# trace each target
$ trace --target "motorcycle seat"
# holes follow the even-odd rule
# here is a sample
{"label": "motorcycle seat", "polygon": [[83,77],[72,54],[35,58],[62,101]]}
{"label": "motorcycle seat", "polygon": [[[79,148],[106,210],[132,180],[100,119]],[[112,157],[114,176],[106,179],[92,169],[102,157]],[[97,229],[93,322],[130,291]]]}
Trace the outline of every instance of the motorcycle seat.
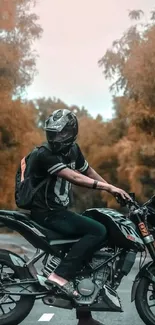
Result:
{"label": "motorcycle seat", "polygon": [[71,238],[67,238],[69,237],[62,234],[50,229],[43,226],[34,221],[30,218],[30,212],[24,213],[19,211],[9,210],[0,210],[0,216],[8,216],[12,217],[17,220],[22,221],[26,223],[32,224],[35,228],[36,228],[44,235],[45,235],[48,241],[53,240],[65,240],[63,241],[74,240],[79,239],[79,236],[72,236]]}
{"label": "motorcycle seat", "polygon": [[17,219],[25,221],[23,220],[29,220],[29,217],[30,213],[23,213],[18,211],[10,210],[0,210],[0,215],[5,216],[11,216],[16,218]]}

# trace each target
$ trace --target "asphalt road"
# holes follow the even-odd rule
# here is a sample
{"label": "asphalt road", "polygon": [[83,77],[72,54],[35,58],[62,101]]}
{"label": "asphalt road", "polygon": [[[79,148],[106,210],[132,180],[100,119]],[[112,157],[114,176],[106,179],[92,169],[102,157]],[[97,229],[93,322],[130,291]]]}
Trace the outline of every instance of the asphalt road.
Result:
{"label": "asphalt road", "polygon": [[[120,297],[122,302],[124,313],[119,313],[93,312],[93,317],[107,325],[120,325],[121,322],[124,325],[132,324],[133,325],[142,325],[143,323],[139,317],[136,311],[134,303],[131,303],[131,290],[132,282],[138,271],[138,258],[135,265],[129,275],[125,278],[120,287],[118,291]],[[54,325],[60,324],[64,325],[78,324],[75,315],[75,311],[70,311],[47,306],[43,304],[41,300],[39,301],[37,300],[31,312],[27,318],[20,324],[25,325],[33,325],[38,322],[43,325],[50,323]],[[0,234],[0,248],[10,249],[17,252],[22,254],[27,251],[28,256],[32,256],[33,251],[33,247],[31,246],[21,237]]]}

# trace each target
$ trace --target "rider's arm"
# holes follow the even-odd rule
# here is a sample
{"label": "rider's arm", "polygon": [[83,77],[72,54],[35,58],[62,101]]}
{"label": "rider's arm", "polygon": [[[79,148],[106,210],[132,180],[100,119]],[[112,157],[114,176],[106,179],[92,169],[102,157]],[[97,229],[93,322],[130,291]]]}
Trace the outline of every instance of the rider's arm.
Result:
{"label": "rider's arm", "polygon": [[94,179],[91,178],[75,171],[70,169],[71,168],[65,168],[60,171],[57,172],[57,176],[58,176],[67,180],[71,183],[82,187],[93,188],[95,183],[96,185],[96,188],[96,189],[105,190],[110,192],[111,186],[110,184],[104,182],[98,181],[97,184],[96,184]]}
{"label": "rider's arm", "polygon": [[[67,165],[62,161],[61,157],[60,157],[56,155],[51,155],[49,151],[44,149],[39,149],[39,157],[40,167],[44,169],[48,174],[52,176],[55,175],[59,177],[63,178],[69,181],[69,182],[82,187],[93,188],[95,180],[84,175],[67,167]],[[101,190],[105,190],[110,192],[111,186],[110,184],[104,183],[99,181],[96,185],[96,188]],[[80,169],[82,168],[83,170],[88,167],[85,161],[84,160],[84,164],[83,169],[79,164]]]}
{"label": "rider's arm", "polygon": [[88,177],[96,180],[99,181],[106,183],[108,182],[102,178],[93,168],[89,166],[85,173],[86,177],[87,175]]}
{"label": "rider's arm", "polygon": [[[46,172],[47,173],[52,176],[52,175],[56,175],[67,180],[72,183],[79,186],[84,187],[94,188],[107,191],[112,194],[120,194],[123,198],[128,197],[128,194],[122,190],[117,188],[110,184],[100,181],[95,180],[87,176],[80,173],[69,168],[68,167],[59,156],[55,155],[51,155],[49,151],[44,149],[45,148],[42,148],[38,150],[38,159],[39,167],[42,168],[45,173],[46,176]],[[88,169],[87,165],[84,170]]]}

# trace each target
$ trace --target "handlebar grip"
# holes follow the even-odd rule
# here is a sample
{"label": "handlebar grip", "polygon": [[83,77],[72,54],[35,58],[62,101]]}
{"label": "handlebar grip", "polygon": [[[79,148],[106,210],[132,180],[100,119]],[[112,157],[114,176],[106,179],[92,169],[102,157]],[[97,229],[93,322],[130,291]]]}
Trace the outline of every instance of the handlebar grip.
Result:
{"label": "handlebar grip", "polygon": [[126,206],[127,202],[127,200],[123,199],[121,195],[117,194],[115,197],[117,202],[123,207]]}
{"label": "handlebar grip", "polygon": [[131,194],[133,193],[129,193],[130,196],[131,196],[131,201],[127,199],[123,199],[122,196],[117,194],[115,197],[117,202],[119,203],[121,207],[127,207],[127,209],[135,211],[133,210],[136,210],[138,208],[140,208],[139,204],[133,199],[135,196],[135,194],[132,199],[132,195],[130,195]]}

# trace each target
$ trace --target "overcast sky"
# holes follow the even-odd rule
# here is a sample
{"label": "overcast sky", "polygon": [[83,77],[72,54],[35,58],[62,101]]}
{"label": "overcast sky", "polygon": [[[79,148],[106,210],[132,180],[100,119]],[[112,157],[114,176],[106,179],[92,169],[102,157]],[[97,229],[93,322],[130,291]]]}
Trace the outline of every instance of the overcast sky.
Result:
{"label": "overcast sky", "polygon": [[36,48],[40,57],[37,62],[37,68],[39,73],[35,79],[32,85],[28,90],[28,98],[44,97],[58,97],[69,105],[75,104],[80,107],[85,106],[93,116],[100,114],[105,118],[110,118],[112,114],[111,106],[112,108],[111,100],[112,96],[109,91],[109,87],[108,83],[104,78],[102,71],[98,66],[97,62],[111,45],[114,40],[120,38],[122,34],[131,23],[128,17],[128,10],[137,9],[142,9],[147,13],[155,7],[155,0],[37,0],[36,12],[40,17],[40,23],[44,31],[41,39],[36,44]]}

